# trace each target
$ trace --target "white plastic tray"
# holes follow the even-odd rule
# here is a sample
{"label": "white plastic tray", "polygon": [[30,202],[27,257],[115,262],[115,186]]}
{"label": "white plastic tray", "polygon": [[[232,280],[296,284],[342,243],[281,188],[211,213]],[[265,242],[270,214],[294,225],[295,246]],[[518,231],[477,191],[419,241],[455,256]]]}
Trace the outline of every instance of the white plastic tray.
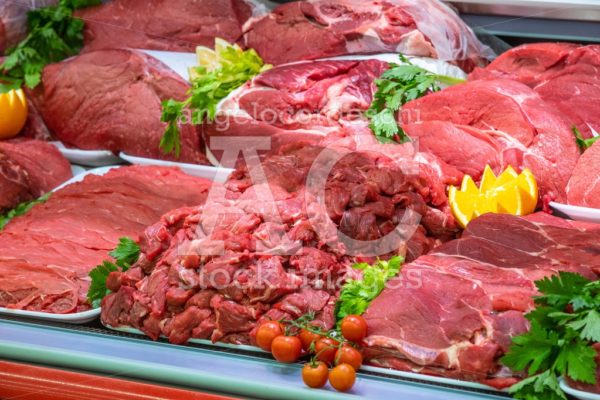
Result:
{"label": "white plastic tray", "polygon": [[58,141],[50,142],[50,143],[57,147],[63,156],[72,163],[75,164],[94,167],[99,167],[124,163],[121,159],[108,150],[87,150],[73,149],[65,147],[63,143]]}
{"label": "white plastic tray", "polygon": [[121,158],[133,164],[142,165],[151,165],[171,167],[177,167],[187,174],[190,175],[215,181],[221,183],[225,182],[228,177],[233,171],[233,169],[220,167],[183,163],[147,158],[132,156],[122,152],[120,155]]}
{"label": "white plastic tray", "polygon": [[[449,385],[470,389],[496,391],[496,389],[486,385],[479,383],[446,378],[414,373],[406,372],[385,368],[363,365],[360,370],[386,374],[409,379],[414,379],[436,384]],[[243,345],[238,345],[222,343],[214,343],[210,340],[190,339],[189,342],[192,343],[218,347],[242,350],[259,353],[266,353],[261,349],[255,346]],[[113,327],[108,325],[104,325],[106,328],[117,331],[132,334],[146,336],[143,332],[137,329],[129,327]],[[590,399],[593,400],[600,400],[600,399]]]}
{"label": "white plastic tray", "polygon": [[550,202],[550,207],[574,220],[587,222],[600,223],[600,209],[569,205],[555,202]]}
{"label": "white plastic tray", "polygon": [[[55,314],[35,311],[21,310],[0,307],[0,315],[8,315],[31,318],[48,321],[81,324],[89,322],[97,318],[100,314],[100,308],[82,312],[66,314]],[[84,171],[76,175],[72,178],[52,191],[56,191],[70,184],[81,181],[88,175],[103,175],[111,169],[119,166],[109,166],[105,167]]]}
{"label": "white plastic tray", "polygon": [[560,379],[560,388],[566,393],[576,398],[583,400],[600,400],[600,394],[597,394],[578,390],[570,387],[565,379]]}

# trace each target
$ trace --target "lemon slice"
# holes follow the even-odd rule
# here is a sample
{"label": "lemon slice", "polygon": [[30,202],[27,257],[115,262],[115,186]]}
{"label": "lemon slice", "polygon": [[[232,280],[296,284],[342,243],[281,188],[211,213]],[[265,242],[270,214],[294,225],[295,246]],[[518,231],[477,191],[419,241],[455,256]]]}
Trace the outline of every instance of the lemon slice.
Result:
{"label": "lemon slice", "polygon": [[489,165],[487,165],[484,170],[480,184],[480,189],[478,190],[482,193],[484,193],[494,187],[496,181],[496,177],[493,171]]}
{"label": "lemon slice", "polygon": [[212,70],[217,67],[218,67],[219,63],[219,59],[216,51],[207,47],[203,46],[198,46],[196,49],[196,53],[198,66],[207,68],[207,70]]}
{"label": "lemon slice", "polygon": [[451,186],[449,190],[449,203],[451,207],[451,210],[457,221],[461,227],[465,228],[469,222],[473,217],[474,212],[480,196],[479,196],[478,192],[471,192],[459,191],[455,186]]}

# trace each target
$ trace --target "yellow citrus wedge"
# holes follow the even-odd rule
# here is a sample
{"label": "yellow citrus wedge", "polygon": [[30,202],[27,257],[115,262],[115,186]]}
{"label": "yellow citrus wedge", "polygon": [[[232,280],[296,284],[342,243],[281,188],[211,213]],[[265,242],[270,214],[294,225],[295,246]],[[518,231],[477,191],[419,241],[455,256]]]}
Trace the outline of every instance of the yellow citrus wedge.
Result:
{"label": "yellow citrus wedge", "polygon": [[524,169],[520,175],[516,170],[509,166],[500,174],[496,176],[490,166],[485,167],[479,187],[470,176],[466,175],[463,179],[460,189],[453,186],[449,186],[448,197],[451,210],[459,225],[465,228],[470,221],[486,213],[506,213],[516,215],[526,215],[534,212],[538,202],[538,188],[535,178],[529,169]]}
{"label": "yellow citrus wedge", "polygon": [[217,67],[219,63],[217,52],[214,50],[204,46],[198,46],[196,49],[196,54],[197,58],[198,66],[208,68],[206,69],[211,70]]}
{"label": "yellow citrus wedge", "polygon": [[20,89],[0,94],[0,140],[14,137],[22,130],[26,122],[28,113],[28,107],[24,92]]}

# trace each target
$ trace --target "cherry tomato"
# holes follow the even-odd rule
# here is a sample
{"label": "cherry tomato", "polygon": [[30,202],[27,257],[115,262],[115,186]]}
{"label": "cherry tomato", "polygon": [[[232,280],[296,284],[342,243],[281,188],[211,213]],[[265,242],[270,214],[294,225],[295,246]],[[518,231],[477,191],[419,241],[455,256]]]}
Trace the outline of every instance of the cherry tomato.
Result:
{"label": "cherry tomato", "polygon": [[348,364],[356,370],[358,370],[362,364],[363,358],[361,353],[356,349],[352,347],[347,345],[343,345],[336,353],[335,360],[336,364]]}
{"label": "cherry tomato", "polygon": [[327,365],[323,362],[318,362],[314,364],[309,362],[303,367],[302,372],[302,378],[304,382],[308,387],[315,388],[320,388],[324,386],[327,382],[329,371]]}
{"label": "cherry tomato", "polygon": [[309,351],[310,347],[312,343],[316,343],[321,337],[321,336],[315,333],[309,331],[305,329],[301,329],[300,334],[299,332],[299,337],[302,343],[302,346],[305,351]]}
{"label": "cherry tomato", "polygon": [[356,378],[356,373],[354,369],[348,364],[342,363],[331,370],[329,374],[329,381],[332,387],[341,392],[345,392],[351,389],[355,382]]}
{"label": "cherry tomato", "polygon": [[256,342],[259,347],[264,350],[270,352],[273,340],[277,337],[283,335],[284,331],[283,327],[279,322],[275,321],[268,321],[263,323],[262,323],[257,332],[256,337]]}
{"label": "cherry tomato", "polygon": [[276,337],[273,341],[271,350],[274,357],[277,361],[285,363],[291,363],[296,361],[300,357],[302,350],[302,344],[299,338],[295,336],[282,336],[284,335]]}
{"label": "cherry tomato", "polygon": [[363,340],[367,335],[367,324],[364,318],[360,316],[356,315],[349,315],[344,317],[342,321],[340,326],[343,337],[346,339],[353,342],[359,342]]}
{"label": "cherry tomato", "polygon": [[317,359],[331,365],[334,363],[335,357],[339,343],[332,339],[325,337],[318,340],[315,345],[315,353]]}

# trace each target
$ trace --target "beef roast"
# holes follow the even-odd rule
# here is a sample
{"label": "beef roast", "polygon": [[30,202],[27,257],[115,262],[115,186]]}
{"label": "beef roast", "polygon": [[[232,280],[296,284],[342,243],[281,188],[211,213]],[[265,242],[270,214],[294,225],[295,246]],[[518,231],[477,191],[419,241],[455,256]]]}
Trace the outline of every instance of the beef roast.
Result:
{"label": "beef roast", "polygon": [[116,245],[120,237],[126,236],[136,239],[148,225],[152,224],[164,213],[174,208],[204,203],[212,182],[186,175],[176,169],[156,167],[122,167],[110,171],[104,176],[89,175],[83,181],[72,184],[54,193],[46,203],[35,206],[24,216],[13,219],[0,234],[0,306],[12,308],[55,313],[68,313],[88,309],[86,295],[89,282],[88,273],[94,267],[109,258],[108,254]]}
{"label": "beef roast", "polygon": [[474,81],[454,86],[413,101],[403,106],[401,114],[402,127],[407,134],[416,140],[415,144],[421,152],[431,153],[462,171],[473,175],[477,180],[487,163],[498,173],[509,165],[517,169],[529,168],[536,177],[542,200],[564,199],[566,186],[579,156],[579,151],[569,123],[553,106],[543,101],[537,93],[525,85],[510,79]]}
{"label": "beef roast", "polygon": [[[121,49],[91,52],[71,58],[62,62],[49,65],[43,70],[42,85],[36,96],[44,120],[54,135],[68,146],[90,150],[105,149],[118,153],[122,151],[132,155],[152,158],[175,159],[174,155],[164,155],[158,147],[167,125],[160,121],[162,101],[172,98],[179,100],[185,99],[189,84],[159,61],[139,51]],[[203,164],[207,163],[196,126],[186,125],[181,127],[182,151],[178,161]]]}
{"label": "beef roast", "polygon": [[213,47],[215,38],[219,37],[231,42],[236,42],[242,37],[242,25],[253,15],[253,7],[251,1],[241,0],[114,0],[106,4],[77,11],[76,15],[85,21],[86,27],[84,32],[85,42],[85,51],[113,48],[132,48],[192,52],[200,45]]}
{"label": "beef roast", "polygon": [[277,64],[349,54],[392,53],[429,57],[458,62],[468,69],[483,63],[494,55],[490,49],[480,43],[472,31],[451,8],[437,0],[391,0],[385,1],[341,0],[307,0],[281,5],[261,19],[251,21],[245,29],[244,41],[247,46],[256,49],[267,62]]}
{"label": "beef roast", "polygon": [[535,43],[520,46],[505,52],[486,68],[474,71],[470,76],[470,80],[506,78],[516,80],[526,84],[533,88],[544,100],[563,112],[572,124],[577,126],[584,136],[589,138],[596,132],[600,132],[600,46],[596,45],[583,46],[566,43]]}
{"label": "beef roast", "polygon": [[567,202],[572,205],[596,208],[600,208],[600,175],[596,172],[600,166],[600,140],[589,148],[579,159],[567,186]]}
{"label": "beef roast", "polygon": [[0,187],[0,211],[11,209],[22,202],[32,200],[50,191],[72,177],[71,167],[69,163],[54,146],[37,140],[21,139],[15,139],[6,141],[0,141]]}
{"label": "beef roast", "polygon": [[[432,252],[403,267],[399,277],[389,282],[386,289],[372,303],[365,314],[369,329],[364,355],[368,363],[385,367],[483,382],[500,388],[509,386],[517,380],[510,371],[500,366],[498,360],[507,350],[511,337],[525,332],[529,326],[523,314],[533,309],[533,296],[537,294],[534,281],[561,271],[577,272],[591,279],[598,279],[600,260],[599,233],[532,221],[526,218],[495,214],[486,214],[470,223],[461,239],[446,243]],[[543,216],[546,222],[558,218]]]}

